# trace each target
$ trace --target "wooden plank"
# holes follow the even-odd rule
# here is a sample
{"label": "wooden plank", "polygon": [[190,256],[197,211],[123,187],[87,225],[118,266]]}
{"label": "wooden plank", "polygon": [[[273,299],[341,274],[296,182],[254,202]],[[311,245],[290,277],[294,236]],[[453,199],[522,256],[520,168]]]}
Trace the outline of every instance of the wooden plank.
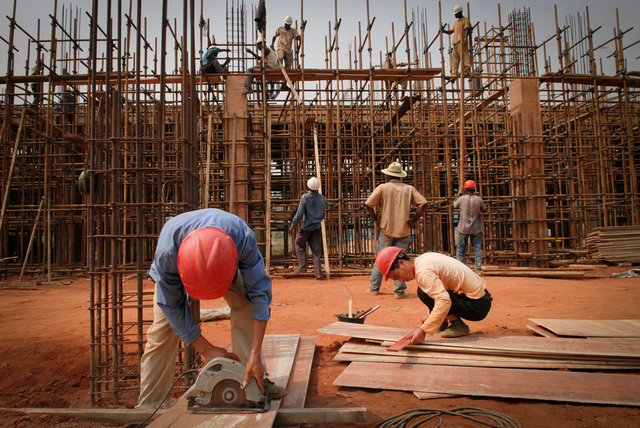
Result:
{"label": "wooden plank", "polygon": [[337,335],[384,341],[384,340],[397,341],[414,329],[390,327],[340,322],[338,321],[316,330],[317,332],[321,333]]}
{"label": "wooden plank", "polygon": [[449,398],[454,397],[457,395],[451,394],[434,393],[418,391],[413,391],[413,393],[418,399],[423,400],[429,399],[444,398]]}
{"label": "wooden plank", "polygon": [[[275,419],[281,400],[272,400],[270,410],[262,413],[242,413],[236,414],[224,413],[212,414],[192,412],[187,409],[186,393],[175,404],[149,426],[158,428],[165,427],[174,427],[178,428],[199,426],[200,428],[213,427],[235,427],[240,428],[271,427]],[[299,339],[299,335],[266,335],[264,339],[262,349],[270,379],[278,385],[287,385]]]}
{"label": "wooden plank", "polygon": [[373,345],[347,342],[342,346],[334,359],[338,361],[356,361],[389,362],[446,365],[458,365],[488,367],[531,368],[602,369],[621,369],[630,370],[640,368],[640,360],[632,361],[618,361],[591,359],[568,359],[536,357],[529,357],[517,355],[497,355],[489,352],[485,354],[474,354],[466,353],[464,349],[450,352],[443,350],[424,352],[418,350],[406,349],[399,352],[388,352],[384,347]]}
{"label": "wooden plank", "polygon": [[387,348],[389,352],[390,351],[396,352],[401,350],[403,349],[411,343],[413,332],[410,332],[399,340]]}
{"label": "wooden plank", "polygon": [[[409,345],[413,349],[433,349],[433,347],[443,347],[473,349],[490,349],[511,352],[581,356],[640,358],[640,341],[621,338],[587,340],[583,339],[559,338],[544,338],[529,336],[512,336],[475,334],[458,338],[427,337],[422,345]],[[395,342],[412,330],[410,329],[377,326],[362,324],[335,322],[316,331],[323,333],[347,336],[374,340],[391,341]]]}
{"label": "wooden plank", "polygon": [[546,337],[559,337],[554,333],[541,326],[528,324],[526,327],[530,330],[541,336]]}
{"label": "wooden plank", "polygon": [[[301,337],[296,351],[296,355],[287,386],[287,390],[288,394],[282,400],[279,410],[297,408],[303,408],[305,403],[311,369],[315,350],[316,336],[308,337]],[[279,417],[276,417],[276,422],[283,426],[284,422],[277,422]],[[299,423],[289,426],[298,427]]]}
{"label": "wooden plank", "polygon": [[276,417],[275,424],[280,427],[285,426],[299,425],[303,423],[308,424],[327,424],[331,423],[335,424],[346,423],[365,423],[366,419],[367,409],[363,407],[348,407],[346,408],[300,408],[286,409],[280,408]]}
{"label": "wooden plank", "polygon": [[640,375],[589,373],[561,371],[442,366],[431,366],[390,363],[365,363],[353,362],[334,381],[335,385],[353,387],[409,391],[422,391],[476,396],[533,399],[553,401],[639,406],[640,402]]}
{"label": "wooden plank", "polygon": [[509,368],[554,369],[593,370],[640,370],[640,364],[636,363],[611,362],[603,361],[580,361],[545,359],[511,358],[499,359],[500,355],[489,358],[481,354],[475,358],[471,355],[467,358],[434,357],[430,358],[395,355],[363,354],[339,352],[333,359],[337,361],[354,362],[380,362],[433,365],[478,367]]}
{"label": "wooden plank", "polygon": [[[0,408],[0,411],[11,412],[16,412],[34,415],[51,415],[71,417],[89,421],[110,424],[138,424],[143,422],[153,413],[154,409],[110,409],[88,408]],[[166,411],[166,409],[160,409],[152,418],[152,420],[156,419]]]}
{"label": "wooden plank", "polygon": [[536,323],[560,336],[608,337],[640,337],[640,320],[636,319],[610,320],[588,320],[566,319],[550,319],[530,318],[530,321]]}

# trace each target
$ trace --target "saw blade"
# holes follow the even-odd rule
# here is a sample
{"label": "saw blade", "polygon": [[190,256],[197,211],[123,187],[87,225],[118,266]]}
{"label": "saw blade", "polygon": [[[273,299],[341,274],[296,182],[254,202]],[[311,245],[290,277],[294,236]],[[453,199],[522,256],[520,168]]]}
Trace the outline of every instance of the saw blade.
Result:
{"label": "saw blade", "polygon": [[212,392],[210,406],[215,407],[233,407],[237,408],[246,406],[247,404],[246,396],[245,392],[242,388],[241,384],[234,380],[230,379],[224,379],[216,384]]}

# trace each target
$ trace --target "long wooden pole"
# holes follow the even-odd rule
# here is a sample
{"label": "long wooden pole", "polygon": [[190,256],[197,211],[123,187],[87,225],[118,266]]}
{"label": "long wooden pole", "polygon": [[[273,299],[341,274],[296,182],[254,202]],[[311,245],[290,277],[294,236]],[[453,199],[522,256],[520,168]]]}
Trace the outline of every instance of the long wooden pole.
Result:
{"label": "long wooden pole", "polygon": [[12,155],[12,159],[8,175],[7,182],[4,193],[3,201],[0,216],[0,232],[1,234],[2,226],[5,214],[9,191],[12,179],[12,175],[15,164],[23,126],[26,109],[27,107],[23,108],[18,130],[15,141]]}
{"label": "long wooden pole", "polygon": [[[330,276],[330,271],[329,258],[327,245],[326,230],[326,226],[324,218],[321,223],[322,240],[325,265],[326,276],[329,280]],[[316,175],[320,182],[320,187],[317,191],[322,195],[322,183],[320,169],[319,156],[319,152],[317,134],[317,126],[314,126],[314,147],[315,157]]]}
{"label": "long wooden pole", "polygon": [[19,278],[18,282],[21,282],[23,276],[27,261],[29,257],[32,247],[33,241],[37,227],[40,217],[44,201],[44,196],[40,202],[35,221],[32,230],[29,242],[24,259]]}

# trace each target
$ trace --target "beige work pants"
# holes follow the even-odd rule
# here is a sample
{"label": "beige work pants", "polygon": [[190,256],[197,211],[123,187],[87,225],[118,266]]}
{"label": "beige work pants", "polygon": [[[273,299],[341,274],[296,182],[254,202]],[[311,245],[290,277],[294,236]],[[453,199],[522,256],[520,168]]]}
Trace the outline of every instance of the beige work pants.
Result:
{"label": "beige work pants", "polygon": [[[147,341],[140,365],[140,391],[138,403],[135,408],[155,408],[159,406],[173,384],[178,347],[180,339],[172,329],[161,308],[157,304],[155,292],[154,295],[154,320],[147,332]],[[241,276],[239,271],[236,280],[223,297],[230,307],[232,352],[238,355],[245,365],[248,360],[251,349],[252,333],[251,304],[247,301]]]}
{"label": "beige work pants", "polygon": [[463,68],[465,77],[470,77],[470,57],[468,47],[465,43],[459,42],[453,45],[453,50],[451,56],[451,71],[452,75],[459,75],[460,73],[458,69],[462,58],[462,68]]}

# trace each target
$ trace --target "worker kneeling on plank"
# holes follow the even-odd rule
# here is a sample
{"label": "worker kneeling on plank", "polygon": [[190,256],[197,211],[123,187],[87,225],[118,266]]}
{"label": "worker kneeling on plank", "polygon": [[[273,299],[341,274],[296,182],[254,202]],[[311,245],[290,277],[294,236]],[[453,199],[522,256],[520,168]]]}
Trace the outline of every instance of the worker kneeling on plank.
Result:
{"label": "worker kneeling on plank", "polygon": [[376,259],[377,266],[386,279],[406,281],[415,279],[418,284],[417,294],[420,299],[430,310],[430,315],[422,320],[422,325],[414,331],[411,344],[422,343],[427,334],[432,335],[437,331],[441,331],[441,336],[450,338],[469,335],[469,327],[461,320],[479,321],[485,318],[491,307],[492,298],[484,280],[463,263],[451,257],[439,253],[427,252],[410,261],[402,248],[391,246],[380,251]]}
{"label": "worker kneeling on plank", "polygon": [[[147,333],[147,341],[140,365],[140,393],[137,408],[159,407],[172,386],[179,340],[183,340],[187,346],[193,346],[207,362],[216,357],[227,357],[238,359],[246,365],[244,387],[255,377],[261,390],[273,399],[284,397],[288,391],[265,378],[265,367],[261,351],[263,339],[270,314],[272,287],[271,279],[266,272],[263,258],[258,249],[254,233],[241,218],[218,209],[202,209],[181,214],[166,222],[160,233],[154,259],[148,274],[156,283],[154,297],[154,320]],[[230,308],[232,353],[209,342],[201,333],[199,326],[194,322],[189,303],[193,299],[208,300],[224,297]]]}

